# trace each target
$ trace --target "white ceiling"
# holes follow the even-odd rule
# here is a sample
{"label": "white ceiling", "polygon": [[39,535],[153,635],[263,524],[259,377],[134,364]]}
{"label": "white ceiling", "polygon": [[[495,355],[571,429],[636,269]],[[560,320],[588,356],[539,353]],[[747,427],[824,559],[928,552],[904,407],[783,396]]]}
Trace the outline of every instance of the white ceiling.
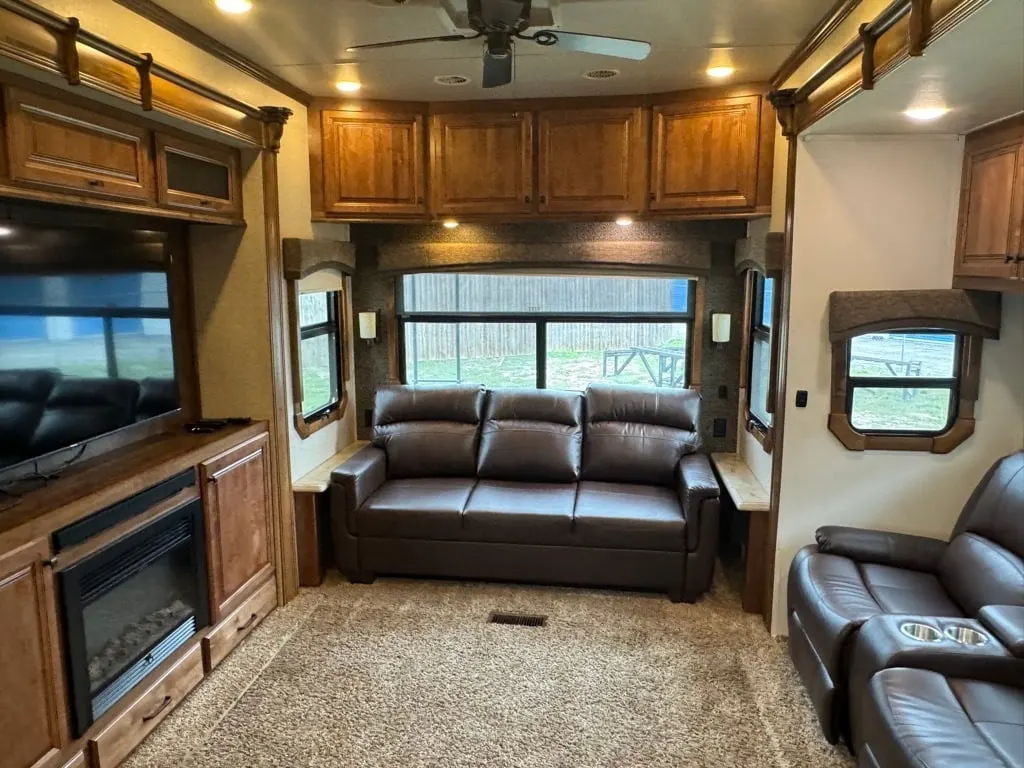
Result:
{"label": "white ceiling", "polygon": [[[729,63],[737,69],[732,82],[766,81],[802,37],[823,16],[835,0],[535,0],[541,14],[550,8],[557,29],[648,40],[654,46],[649,59],[639,62],[541,47],[529,42],[517,43],[516,83],[485,91],[480,86],[482,45],[480,41],[425,44],[394,49],[346,53],[347,46],[454,32],[451,17],[465,11],[465,0],[408,0],[403,4],[383,0],[254,0],[253,11],[237,17],[218,12],[212,0],[157,0],[161,6],[313,95],[334,96],[336,80],[359,80],[363,85],[362,97],[416,101],[577,96],[661,92],[709,85],[705,70],[710,64]],[[585,80],[582,74],[594,68],[619,68],[620,76],[604,81]],[[454,74],[472,78],[470,85],[455,87],[434,84],[434,76]]]}
{"label": "white ceiling", "polygon": [[[1024,111],[1024,0],[989,0],[986,4],[927,48],[922,57],[911,59],[878,81],[872,91],[862,92],[810,128],[806,134],[836,134],[965,133],[1005,117]],[[946,105],[951,111],[933,122],[919,123],[908,119],[903,113],[908,107]]]}

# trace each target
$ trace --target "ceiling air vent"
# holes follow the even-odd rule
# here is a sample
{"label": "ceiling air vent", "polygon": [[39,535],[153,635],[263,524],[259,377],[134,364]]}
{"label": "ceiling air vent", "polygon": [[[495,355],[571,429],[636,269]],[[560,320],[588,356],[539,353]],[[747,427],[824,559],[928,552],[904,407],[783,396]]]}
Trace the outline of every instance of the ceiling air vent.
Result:
{"label": "ceiling air vent", "polygon": [[441,75],[434,77],[434,82],[440,85],[449,86],[459,86],[468,84],[470,82],[470,78],[459,75]]}
{"label": "ceiling air vent", "polygon": [[609,79],[617,76],[620,74],[619,70],[613,69],[595,69],[585,73],[584,78],[592,80],[600,80]]}

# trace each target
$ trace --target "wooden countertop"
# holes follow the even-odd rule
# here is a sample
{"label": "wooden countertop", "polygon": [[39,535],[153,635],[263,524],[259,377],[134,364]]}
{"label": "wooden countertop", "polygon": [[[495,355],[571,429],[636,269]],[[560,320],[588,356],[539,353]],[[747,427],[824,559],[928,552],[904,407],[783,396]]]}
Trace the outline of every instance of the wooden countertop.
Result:
{"label": "wooden countertop", "polygon": [[248,426],[227,427],[217,432],[205,434],[178,432],[159,435],[81,462],[68,468],[63,475],[41,488],[25,494],[12,506],[5,508],[0,504],[0,553],[53,532],[194,466],[267,431],[267,422],[254,422]]}
{"label": "wooden countertop", "polygon": [[750,512],[767,512],[770,508],[770,495],[739,456],[731,453],[712,453],[711,460],[737,509]]}
{"label": "wooden countertop", "polygon": [[368,441],[355,441],[322,463],[305,475],[292,483],[293,493],[323,493],[329,488],[331,474],[333,470],[363,447],[369,444]]}

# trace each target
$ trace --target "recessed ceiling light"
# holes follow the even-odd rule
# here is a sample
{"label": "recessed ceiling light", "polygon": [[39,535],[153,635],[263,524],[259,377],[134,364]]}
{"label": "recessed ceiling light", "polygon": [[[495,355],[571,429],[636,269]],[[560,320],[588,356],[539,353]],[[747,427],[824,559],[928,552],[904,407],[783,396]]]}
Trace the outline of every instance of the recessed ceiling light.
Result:
{"label": "recessed ceiling light", "polygon": [[4,226],[0,226],[0,237],[5,237],[9,236],[13,234],[13,229],[9,227]]}
{"label": "recessed ceiling light", "polygon": [[716,79],[722,79],[727,78],[734,74],[735,70],[733,66],[714,66],[710,67],[706,70],[706,74],[710,77]]}
{"label": "recessed ceiling light", "polygon": [[242,14],[251,10],[253,6],[252,0],[215,0],[215,4],[219,10],[226,13],[233,14]]}
{"label": "recessed ceiling light", "polygon": [[584,75],[584,78],[592,80],[603,80],[617,77],[620,73],[618,69],[605,68],[587,71]]}
{"label": "recessed ceiling light", "polygon": [[948,107],[942,106],[935,105],[931,106],[913,107],[904,111],[904,113],[910,119],[920,122],[926,122],[938,119],[950,111]]}
{"label": "recessed ceiling light", "polygon": [[336,88],[343,93],[353,93],[358,92],[361,88],[361,83],[354,81],[340,81],[336,83]]}
{"label": "recessed ceiling light", "polygon": [[462,75],[438,75],[433,78],[433,81],[437,84],[445,86],[459,86],[468,84],[470,82],[470,78]]}
{"label": "recessed ceiling light", "polygon": [[626,216],[621,216],[616,219],[615,223],[622,227],[627,227],[633,225],[633,218]]}
{"label": "recessed ceiling light", "polygon": [[443,222],[443,226],[448,229],[454,229],[459,226],[459,222],[455,220],[450,219]]}

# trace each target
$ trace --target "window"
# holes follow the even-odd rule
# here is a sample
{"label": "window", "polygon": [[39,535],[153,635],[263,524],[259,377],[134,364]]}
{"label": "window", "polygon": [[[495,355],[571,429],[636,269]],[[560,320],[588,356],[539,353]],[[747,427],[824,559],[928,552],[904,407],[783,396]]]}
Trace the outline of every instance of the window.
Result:
{"label": "window", "polygon": [[752,271],[750,279],[751,311],[748,396],[748,422],[763,434],[774,424],[769,408],[769,395],[771,384],[771,343],[773,320],[775,285],[775,279]]}
{"label": "window", "polygon": [[307,426],[323,422],[338,410],[342,402],[342,355],[340,319],[342,315],[341,293],[337,291],[318,291],[298,294],[298,361],[300,373],[301,397],[301,420]]}
{"label": "window", "polygon": [[829,418],[829,427],[849,449],[856,450],[886,449],[948,452],[971,434],[980,360],[981,338],[937,329],[901,330],[862,333],[833,344],[833,410]]}
{"label": "window", "polygon": [[401,281],[398,302],[403,339],[403,380],[408,383],[478,383],[488,387],[531,387],[581,390],[594,381],[678,388],[689,386],[693,368],[692,349],[693,308],[697,282],[685,278],[438,273],[405,275]]}

